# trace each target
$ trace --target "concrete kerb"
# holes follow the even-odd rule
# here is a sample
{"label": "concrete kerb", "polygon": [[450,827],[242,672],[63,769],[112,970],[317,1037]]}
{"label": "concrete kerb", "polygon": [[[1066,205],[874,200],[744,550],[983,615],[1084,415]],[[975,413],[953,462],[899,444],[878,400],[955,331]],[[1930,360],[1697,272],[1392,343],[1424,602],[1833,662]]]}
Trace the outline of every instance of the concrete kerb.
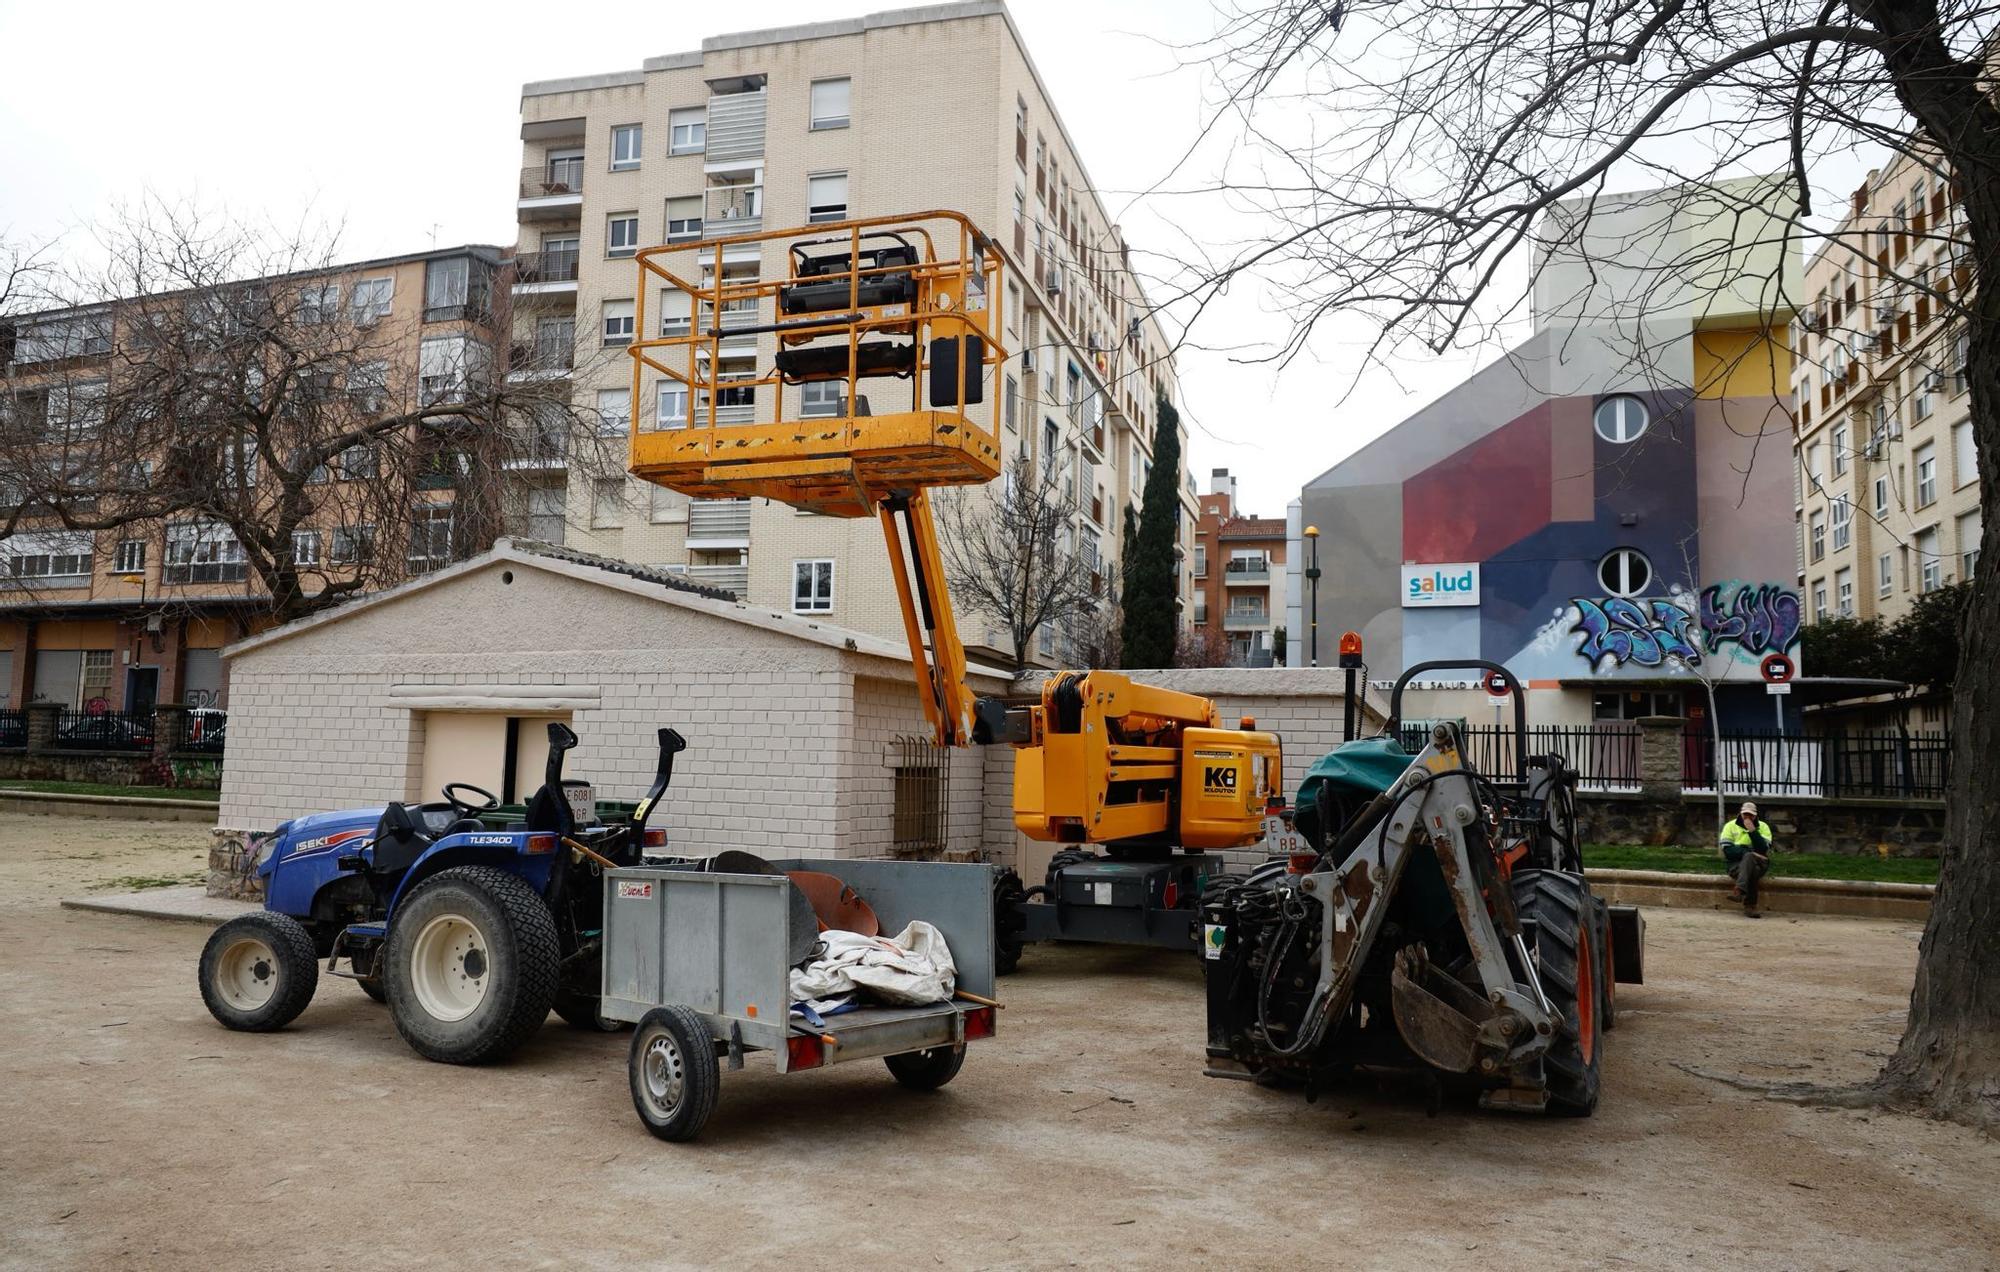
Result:
{"label": "concrete kerb", "polygon": [[0,789],[0,811],[36,815],[97,817],[114,819],[175,821],[213,826],[218,815],[218,804],[212,801],[138,797],[93,795]]}
{"label": "concrete kerb", "polygon": [[[1928,918],[1935,887],[1927,884],[1766,877],[1759,886],[1760,907],[1773,913],[1910,920],[1921,922]],[[1610,903],[1660,907],[1727,909],[1741,907],[1728,893],[1732,882],[1727,875],[1631,870],[1587,869],[1586,874],[1598,894]]]}
{"label": "concrete kerb", "polygon": [[61,899],[62,908],[202,924],[213,926],[262,907],[256,902],[209,897],[202,885],[195,885]]}

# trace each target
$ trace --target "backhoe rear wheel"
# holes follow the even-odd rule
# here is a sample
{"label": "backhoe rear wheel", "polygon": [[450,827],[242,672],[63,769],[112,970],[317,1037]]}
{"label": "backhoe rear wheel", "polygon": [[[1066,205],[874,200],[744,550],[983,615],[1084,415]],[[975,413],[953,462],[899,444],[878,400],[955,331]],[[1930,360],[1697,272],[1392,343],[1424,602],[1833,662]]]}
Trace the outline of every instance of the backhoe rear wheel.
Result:
{"label": "backhoe rear wheel", "polygon": [[1556,1116],[1589,1117],[1598,1103],[1601,1074],[1601,970],[1594,933],[1595,903],[1580,875],[1556,871],[1517,871],[1513,877],[1516,907],[1522,920],[1533,920],[1529,944],[1543,990],[1560,1020],[1543,1060],[1549,1113]]}

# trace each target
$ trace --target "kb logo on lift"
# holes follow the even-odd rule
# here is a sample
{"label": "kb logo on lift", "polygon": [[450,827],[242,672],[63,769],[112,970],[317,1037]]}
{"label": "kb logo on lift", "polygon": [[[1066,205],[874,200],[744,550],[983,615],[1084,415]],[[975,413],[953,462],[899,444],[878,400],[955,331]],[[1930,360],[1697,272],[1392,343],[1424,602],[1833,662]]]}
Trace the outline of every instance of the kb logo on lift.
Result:
{"label": "kb logo on lift", "polygon": [[1233,766],[1210,765],[1204,767],[1203,786],[1205,794],[1232,796],[1237,792],[1238,770]]}

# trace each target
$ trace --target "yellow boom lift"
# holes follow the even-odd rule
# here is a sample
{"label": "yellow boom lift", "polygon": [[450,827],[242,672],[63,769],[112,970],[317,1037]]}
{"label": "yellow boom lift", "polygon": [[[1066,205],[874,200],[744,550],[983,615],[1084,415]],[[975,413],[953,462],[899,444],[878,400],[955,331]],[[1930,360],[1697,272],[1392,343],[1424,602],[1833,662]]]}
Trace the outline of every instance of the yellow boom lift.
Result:
{"label": "yellow boom lift", "polygon": [[[980,485],[997,477],[1003,460],[998,437],[969,410],[986,402],[987,369],[1007,360],[996,321],[1005,259],[997,245],[959,212],[933,211],[744,234],[639,251],[632,389],[634,409],[664,389],[686,392],[686,426],[632,433],[630,467],[635,475],[695,498],[763,497],[826,516],[878,518],[886,540],[922,706],[938,744],[1008,742],[1017,747],[1014,822],[1031,839],[1074,846],[1056,854],[1043,886],[1026,890],[1010,870],[996,878],[996,909],[1003,965],[1010,965],[1024,941],[1057,937],[1195,947],[1200,893],[1223,862],[1203,852],[1257,843],[1282,781],[1278,738],[1251,727],[1223,728],[1210,699],[1141,684],[1113,671],[1069,671],[1050,676],[1034,704],[972,699],[929,498],[930,488]],[[835,414],[787,419],[785,387],[840,384]]]}

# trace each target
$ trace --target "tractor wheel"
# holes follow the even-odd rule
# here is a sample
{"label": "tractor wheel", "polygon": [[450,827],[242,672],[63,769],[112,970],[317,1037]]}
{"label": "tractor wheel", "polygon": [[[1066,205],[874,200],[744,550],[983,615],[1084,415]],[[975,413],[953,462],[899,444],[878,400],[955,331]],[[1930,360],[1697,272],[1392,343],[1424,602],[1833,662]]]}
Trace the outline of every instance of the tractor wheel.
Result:
{"label": "tractor wheel", "polygon": [[1596,942],[1597,957],[1595,967],[1599,992],[1599,1018],[1601,1031],[1607,1033],[1615,1029],[1615,961],[1609,926],[1608,905],[1593,894],[1592,900],[1597,919],[1593,929]]}
{"label": "tractor wheel", "polygon": [[1560,1116],[1589,1117],[1599,1098],[1601,1059],[1599,978],[1594,939],[1595,903],[1580,875],[1551,871],[1517,871],[1513,877],[1516,906],[1521,918],[1535,920],[1530,947],[1542,988],[1557,1013],[1559,1023],[1543,1059],[1549,1113]]}
{"label": "tractor wheel", "polygon": [[1003,869],[995,873],[993,884],[995,972],[1000,975],[1010,974],[1017,968],[1025,946],[1025,920],[1018,907],[1026,900],[1026,893],[1018,873],[1012,869]]}
{"label": "tractor wheel", "polygon": [[383,976],[396,1029],[418,1054],[443,1063],[478,1064],[503,1058],[533,1034],[549,1013],[558,981],[558,939],[553,919],[543,900],[521,878],[490,866],[450,868],[423,882],[397,909],[390,923]]}
{"label": "tractor wheel", "polygon": [[387,999],[387,992],[379,976],[358,978],[357,983],[366,995],[377,1003],[385,1003]]}
{"label": "tractor wheel", "polygon": [[260,911],[244,914],[219,926],[207,941],[199,962],[198,978],[205,1006],[218,1021],[232,1030],[260,1032],[278,1030],[296,1018],[310,1002],[317,985],[318,965],[312,936],[300,922],[289,915]]}
{"label": "tractor wheel", "polygon": [[898,1083],[909,1089],[924,1091],[936,1090],[951,1081],[961,1069],[965,1056],[965,1046],[961,1044],[886,1056],[885,1064]]}
{"label": "tractor wheel", "polygon": [[704,1018],[686,1005],[670,1005],[652,1009],[638,1022],[628,1055],[628,1078],[635,1109],[650,1133],[663,1140],[682,1142],[695,1138],[713,1112],[719,1098],[720,1072],[713,1041]]}
{"label": "tractor wheel", "polygon": [[627,1022],[609,1019],[599,1014],[597,996],[558,990],[552,1004],[553,1010],[565,1023],[578,1030],[611,1033],[619,1032],[629,1027]]}

